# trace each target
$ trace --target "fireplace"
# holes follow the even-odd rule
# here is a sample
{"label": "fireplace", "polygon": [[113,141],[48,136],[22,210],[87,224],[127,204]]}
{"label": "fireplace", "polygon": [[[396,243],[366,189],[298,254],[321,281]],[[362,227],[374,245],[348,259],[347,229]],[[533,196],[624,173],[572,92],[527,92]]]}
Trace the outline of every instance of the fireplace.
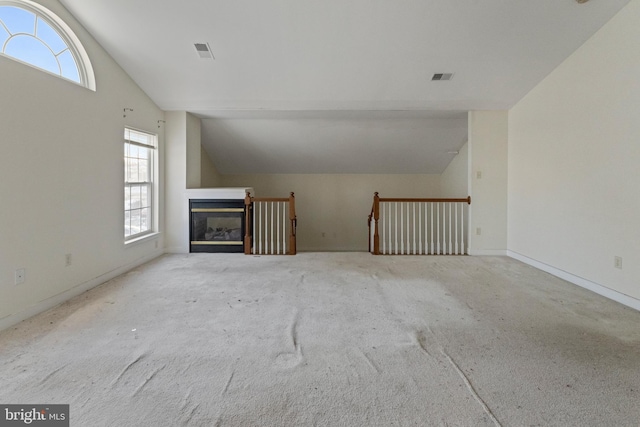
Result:
{"label": "fireplace", "polygon": [[244,252],[243,241],[245,230],[245,219],[244,200],[222,199],[189,199],[190,217],[190,252]]}

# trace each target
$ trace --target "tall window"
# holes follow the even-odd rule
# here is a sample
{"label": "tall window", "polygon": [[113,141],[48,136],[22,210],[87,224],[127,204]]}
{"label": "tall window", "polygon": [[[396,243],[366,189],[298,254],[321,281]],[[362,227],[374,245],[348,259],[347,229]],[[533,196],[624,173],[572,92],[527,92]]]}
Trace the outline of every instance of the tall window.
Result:
{"label": "tall window", "polygon": [[124,134],[124,174],[124,230],[125,240],[136,238],[152,232],[154,215],[153,208],[153,185],[156,143],[156,136],[127,128]]}
{"label": "tall window", "polygon": [[79,41],[69,27],[58,17],[47,9],[36,3],[26,0],[0,0],[0,54],[30,65],[95,90],[95,81],[90,63],[87,55]]}

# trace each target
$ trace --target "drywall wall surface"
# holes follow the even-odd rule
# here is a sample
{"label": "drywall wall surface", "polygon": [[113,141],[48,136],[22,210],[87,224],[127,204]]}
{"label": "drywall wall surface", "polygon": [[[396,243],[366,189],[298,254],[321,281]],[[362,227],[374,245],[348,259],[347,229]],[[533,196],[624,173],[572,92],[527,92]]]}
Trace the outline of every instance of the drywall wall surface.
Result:
{"label": "drywall wall surface", "polygon": [[[640,299],[640,202],[638,187],[640,180],[640,7],[640,1],[633,0],[598,32],[513,108],[509,111],[509,250],[632,297]],[[618,255],[622,260],[622,269],[615,268],[614,259]]]}
{"label": "drywall wall surface", "polygon": [[297,236],[298,251],[368,251],[367,218],[371,210],[374,192],[378,191],[381,197],[439,197],[440,176],[427,174],[402,175],[338,174],[268,174],[264,175],[222,175],[224,187],[254,187],[257,197],[287,197],[293,190],[296,198],[296,209],[298,221]]}
{"label": "drywall wall surface", "polygon": [[469,196],[469,184],[468,180],[469,176],[469,166],[468,143],[465,143],[461,148],[441,175],[441,196],[447,198],[461,198]]}
{"label": "drywall wall surface", "polygon": [[470,208],[470,230],[469,241],[471,254],[505,254],[507,246],[507,181],[508,111],[470,111],[469,116],[469,134],[468,151],[470,168],[469,173],[469,189],[472,200]]}
{"label": "drywall wall surface", "polygon": [[186,187],[187,169],[187,113],[182,111],[165,112],[166,122],[166,179],[165,188],[166,210],[166,248],[168,252],[188,252],[188,242],[184,240],[185,230],[188,225],[188,214],[185,210],[183,200]]}
{"label": "drywall wall surface", "polygon": [[[162,235],[158,234],[134,244],[124,245],[123,138],[125,125],[159,135],[159,154],[162,159],[164,146],[163,128],[157,127],[165,115],[66,10],[58,1],[51,0],[41,3],[66,22],[83,44],[91,60],[95,72],[97,91],[93,91],[5,57],[0,57],[0,142],[2,150],[0,163],[0,321],[12,318],[34,307],[44,308],[54,297],[99,281],[114,272],[160,253],[162,249]],[[25,282],[16,286],[14,277],[16,269],[25,269]],[[163,182],[164,172],[160,162],[159,181]],[[160,198],[161,208],[157,228],[162,224],[162,202]],[[67,254],[71,254],[71,265],[67,265]]]}
{"label": "drywall wall surface", "polygon": [[217,171],[210,157],[202,145],[200,146],[201,154],[201,188],[212,188],[221,186],[221,176]]}
{"label": "drywall wall surface", "polygon": [[201,188],[201,119],[189,113],[186,113],[186,142],[187,146],[186,151],[186,188]]}

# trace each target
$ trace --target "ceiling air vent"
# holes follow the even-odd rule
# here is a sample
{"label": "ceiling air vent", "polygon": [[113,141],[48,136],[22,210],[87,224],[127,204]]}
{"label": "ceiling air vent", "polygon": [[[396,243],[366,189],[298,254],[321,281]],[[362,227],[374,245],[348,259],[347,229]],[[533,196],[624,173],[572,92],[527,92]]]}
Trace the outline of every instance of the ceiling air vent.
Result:
{"label": "ceiling air vent", "polygon": [[453,75],[453,73],[434,73],[431,80],[434,81],[447,81],[452,79]]}
{"label": "ceiling air vent", "polygon": [[198,54],[201,59],[214,59],[214,57],[208,44],[209,43],[195,43],[194,45],[196,50]]}

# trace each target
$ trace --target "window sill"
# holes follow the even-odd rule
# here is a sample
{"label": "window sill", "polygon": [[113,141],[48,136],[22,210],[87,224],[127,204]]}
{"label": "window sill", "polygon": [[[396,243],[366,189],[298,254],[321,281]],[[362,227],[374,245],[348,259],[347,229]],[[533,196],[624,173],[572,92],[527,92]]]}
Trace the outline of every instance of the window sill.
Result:
{"label": "window sill", "polygon": [[151,232],[153,233],[146,234],[144,235],[133,239],[127,240],[124,243],[125,247],[132,246],[156,239],[160,236],[161,232]]}

